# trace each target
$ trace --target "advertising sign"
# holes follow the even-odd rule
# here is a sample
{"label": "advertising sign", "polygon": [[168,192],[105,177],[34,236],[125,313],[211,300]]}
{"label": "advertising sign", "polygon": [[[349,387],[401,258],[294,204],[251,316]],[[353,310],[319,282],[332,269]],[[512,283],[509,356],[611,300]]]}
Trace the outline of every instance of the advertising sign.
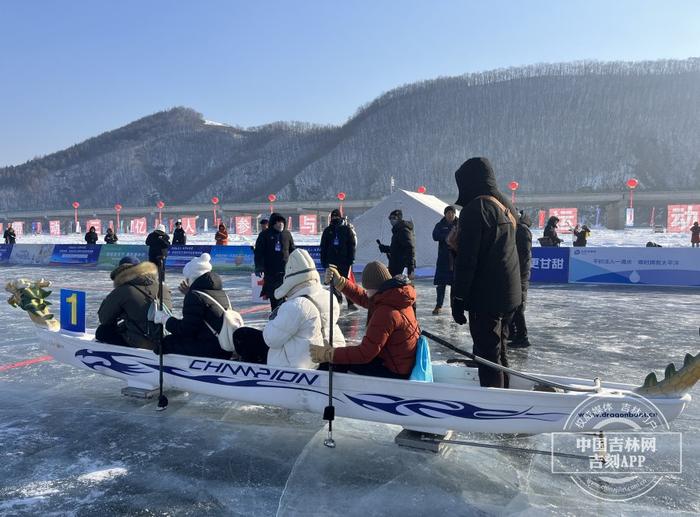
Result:
{"label": "advertising sign", "polygon": [[196,235],[196,216],[183,216],[181,219],[182,223],[182,227],[187,235]]}
{"label": "advertising sign", "polygon": [[697,204],[693,205],[668,205],[667,216],[667,232],[687,232],[695,221],[700,221],[700,205]]}
{"label": "advertising sign", "polygon": [[[203,253],[212,253],[212,246],[208,245],[174,245],[169,250],[166,260],[166,267],[171,268],[181,268],[193,258],[199,257]],[[184,219],[183,221],[183,227],[184,225]]]}
{"label": "advertising sign", "polygon": [[102,246],[97,263],[97,267],[103,269],[114,269],[122,258],[126,256],[131,256],[136,258],[140,261],[144,261],[148,259],[148,247],[144,245],[122,245],[116,244]]}
{"label": "advertising sign", "polygon": [[61,329],[73,332],[85,333],[86,297],[86,292],[66,289],[60,289],[60,325]]}
{"label": "advertising sign", "polygon": [[252,235],[252,216],[235,216],[235,233],[239,235],[245,235],[249,236]]}
{"label": "advertising sign", "polygon": [[53,246],[53,252],[50,261],[51,265],[96,265],[100,254],[101,245],[65,244],[58,244]]}
{"label": "advertising sign", "polygon": [[697,251],[690,248],[601,248],[571,248],[569,282],[576,283],[627,284],[667,286],[700,286],[700,262],[697,258]]}
{"label": "advertising sign", "polygon": [[60,220],[50,220],[49,223],[50,235],[55,236],[60,236],[61,234],[61,229]]}
{"label": "advertising sign", "polygon": [[310,245],[297,246],[306,250],[314,260],[316,267],[319,271],[326,271],[321,265],[320,254],[321,247],[317,245],[309,246]]}
{"label": "advertising sign", "polygon": [[52,244],[14,244],[9,261],[15,264],[32,265],[48,265],[52,256],[54,245]]}
{"label": "advertising sign", "polygon": [[250,271],[254,271],[254,262],[253,247],[242,245],[234,246],[213,246],[210,253],[211,254],[213,267],[216,272]]}
{"label": "advertising sign", "polygon": [[10,260],[13,245],[9,244],[0,244],[0,262],[6,262]]}
{"label": "advertising sign", "polygon": [[86,230],[89,230],[90,226],[94,226],[96,231],[99,234],[97,235],[102,234],[101,220],[97,219],[90,219],[86,221]]}
{"label": "advertising sign", "polygon": [[17,237],[22,236],[24,233],[24,225],[22,221],[16,221],[12,223],[13,228],[15,231]]}
{"label": "advertising sign", "polygon": [[578,219],[577,208],[550,208],[548,217],[555,216],[560,219],[557,229],[558,233],[572,233],[573,229],[578,223]]}
{"label": "advertising sign", "polygon": [[[140,235],[147,235],[147,220],[144,216],[143,218],[138,218],[130,220],[130,233]],[[184,225],[184,220],[183,223]]]}
{"label": "advertising sign", "polygon": [[569,252],[570,248],[544,247],[532,247],[531,277],[529,281],[544,283],[567,283],[569,276]]}
{"label": "advertising sign", "polygon": [[317,235],[317,219],[316,214],[301,214],[299,217],[299,232],[303,235]]}

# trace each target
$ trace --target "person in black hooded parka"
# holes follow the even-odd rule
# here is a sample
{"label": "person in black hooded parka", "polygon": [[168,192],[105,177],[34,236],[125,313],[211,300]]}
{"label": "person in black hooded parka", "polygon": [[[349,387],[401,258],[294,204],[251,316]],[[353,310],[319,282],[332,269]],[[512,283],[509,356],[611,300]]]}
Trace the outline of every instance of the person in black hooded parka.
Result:
{"label": "person in black hooded parka", "polygon": [[521,211],[516,231],[516,244],[519,260],[520,277],[522,293],[522,302],[515,311],[512,318],[510,332],[511,342],[509,347],[514,348],[525,348],[530,346],[525,316],[526,301],[529,284],[531,270],[532,252],[532,234],[530,228],[531,224],[531,220],[527,214]]}
{"label": "person in black hooded parka", "polygon": [[545,227],[542,240],[541,238],[539,243],[543,246],[548,246],[559,247],[563,240],[558,237],[557,231],[557,226],[559,222],[559,218],[555,216],[551,216],[548,220]]}
{"label": "person in black hooded parka", "polygon": [[295,248],[293,238],[290,232],[285,229],[285,218],[278,213],[272,213],[269,220],[269,227],[261,232],[257,238],[254,251],[255,270],[256,275],[260,276],[264,275],[264,283],[261,293],[269,298],[272,311],[282,302],[274,297],[274,291],[283,284],[285,268],[289,255]]}
{"label": "person in black hooded parka", "polygon": [[[327,269],[329,265],[335,265],[342,277],[348,278],[350,269],[355,260],[356,244],[356,236],[354,230],[343,217],[339,209],[334,209],[330,214],[330,225],[323,230],[320,245],[320,258],[322,267]],[[356,309],[355,305],[348,299],[348,309]],[[338,301],[342,301],[341,294]]]}
{"label": "person in black hooded parka", "polygon": [[169,237],[165,231],[165,227],[163,224],[159,224],[156,229],[147,236],[145,243],[149,248],[148,253],[149,261],[160,267],[161,264],[164,265],[170,245]]}
{"label": "person in black hooded parka", "polygon": [[392,238],[389,246],[383,244],[377,240],[380,252],[387,254],[389,259],[388,268],[392,276],[401,275],[406,268],[408,277],[413,277],[416,262],[415,257],[415,251],[416,247],[414,230],[414,226],[412,222],[403,220],[402,210],[396,209],[389,214],[389,220],[392,226]]}
{"label": "person in black hooded parka", "polygon": [[444,210],[444,216],[435,226],[432,234],[433,240],[438,242],[438,254],[433,284],[436,285],[437,296],[436,305],[432,312],[433,316],[439,314],[442,308],[444,302],[446,287],[452,285],[454,274],[454,260],[453,255],[447,243],[447,239],[450,233],[457,225],[456,210],[453,206],[447,206]]}
{"label": "person in black hooded parka", "polygon": [[[464,312],[469,310],[469,327],[473,342],[474,354],[498,364],[507,365],[505,349],[512,313],[522,302],[519,262],[515,239],[516,230],[515,211],[510,202],[498,190],[492,167],[487,159],[478,157],[467,160],[454,174],[460,195],[456,203],[463,207],[459,219],[459,234],[453,288],[452,313],[454,321],[461,325],[467,322]],[[507,379],[502,372],[482,365],[478,367],[481,387],[507,387]]]}

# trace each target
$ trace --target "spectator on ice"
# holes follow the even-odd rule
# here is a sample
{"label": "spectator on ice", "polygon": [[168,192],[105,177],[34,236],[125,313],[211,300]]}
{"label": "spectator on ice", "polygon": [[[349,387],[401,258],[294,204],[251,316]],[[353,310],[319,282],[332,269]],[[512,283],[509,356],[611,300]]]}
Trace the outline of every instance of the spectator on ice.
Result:
{"label": "spectator on ice", "polygon": [[8,223],[8,227],[5,230],[3,236],[6,245],[7,244],[14,244],[16,241],[16,235],[15,231],[12,226],[12,223]]}
{"label": "spectator on ice", "polygon": [[[323,230],[320,245],[320,259],[323,268],[327,268],[331,265],[335,265],[342,276],[349,277],[349,273],[355,258],[356,244],[357,244],[355,232],[343,217],[339,209],[334,209],[330,214],[330,225]],[[348,298],[348,310],[356,309],[355,305]]]}
{"label": "spectator on ice", "polygon": [[178,219],[175,223],[175,228],[173,233],[173,237],[172,244],[175,245],[186,245],[186,240],[187,240],[185,231],[182,227],[182,221]]}
{"label": "spectator on ice", "polygon": [[218,227],[218,230],[215,235],[215,241],[216,245],[228,245],[228,233],[225,226],[222,222]]}
{"label": "spectator on ice", "polygon": [[107,231],[104,237],[104,242],[107,244],[115,244],[118,240],[118,238],[116,234],[111,227],[108,227]]}
{"label": "spectator on ice", "polygon": [[583,226],[577,225],[576,226],[573,231],[573,234],[575,238],[573,245],[575,247],[586,247],[587,243],[587,240],[590,235],[590,230],[588,226],[584,224]]}
{"label": "spectator on ice", "polygon": [[544,247],[559,247],[563,240],[558,237],[557,231],[557,226],[559,222],[559,218],[555,216],[551,216],[548,220],[544,230],[543,238],[539,239],[540,244]]}
{"label": "spectator on ice", "polygon": [[169,237],[165,231],[165,227],[163,224],[159,224],[156,229],[148,235],[145,243],[149,248],[148,252],[149,260],[150,261],[159,266],[164,266],[165,260],[167,256],[170,245]]}
{"label": "spectator on ice", "polygon": [[511,340],[508,346],[512,348],[525,348],[531,345],[528,338],[528,332],[525,317],[526,301],[531,270],[532,252],[532,234],[530,230],[531,220],[524,211],[520,211],[520,215],[516,231],[516,246],[519,260],[520,278],[522,293],[522,302],[515,310],[510,326],[510,333],[509,337]]}
{"label": "spectator on ice", "polygon": [[262,290],[262,294],[270,300],[272,311],[282,302],[275,297],[275,290],[282,285],[285,273],[285,267],[290,254],[295,248],[293,238],[290,232],[285,229],[285,218],[276,212],[270,215],[270,226],[258,235],[254,250],[255,272],[257,276],[264,276],[264,282]]}
{"label": "spectator on ice", "polygon": [[696,221],[690,229],[691,235],[691,246],[694,247],[700,247],[700,226],[698,222]]}
{"label": "spectator on ice", "polygon": [[433,315],[438,315],[442,308],[444,301],[447,286],[451,286],[454,274],[454,258],[447,243],[447,239],[450,233],[457,225],[456,210],[454,206],[447,206],[444,210],[444,217],[435,225],[432,235],[434,241],[438,242],[438,253],[435,273],[433,282],[436,287],[437,297],[435,307],[432,312]]}
{"label": "spectator on ice", "polygon": [[95,226],[90,226],[89,231],[86,233],[84,238],[87,244],[92,245],[96,244],[99,238],[98,234],[97,234]]}
{"label": "spectator on ice", "polygon": [[411,221],[404,221],[402,210],[396,209],[389,214],[389,220],[392,227],[392,236],[390,245],[384,245],[378,240],[379,251],[388,255],[388,269],[392,276],[401,275],[406,268],[409,278],[413,278],[416,263],[415,256],[415,250],[416,246],[415,241],[414,226]]}

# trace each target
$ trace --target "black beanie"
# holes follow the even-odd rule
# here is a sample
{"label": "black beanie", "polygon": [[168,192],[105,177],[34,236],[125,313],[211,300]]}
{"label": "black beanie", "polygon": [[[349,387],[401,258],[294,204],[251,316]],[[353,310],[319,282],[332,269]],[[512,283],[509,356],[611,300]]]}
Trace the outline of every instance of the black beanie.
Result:
{"label": "black beanie", "polygon": [[330,215],[331,219],[336,218],[342,218],[342,215],[339,209],[335,209],[331,211]]}
{"label": "black beanie", "polygon": [[389,215],[390,218],[395,217],[400,220],[404,219],[403,218],[402,210],[400,209],[395,209],[397,210],[393,210]]}

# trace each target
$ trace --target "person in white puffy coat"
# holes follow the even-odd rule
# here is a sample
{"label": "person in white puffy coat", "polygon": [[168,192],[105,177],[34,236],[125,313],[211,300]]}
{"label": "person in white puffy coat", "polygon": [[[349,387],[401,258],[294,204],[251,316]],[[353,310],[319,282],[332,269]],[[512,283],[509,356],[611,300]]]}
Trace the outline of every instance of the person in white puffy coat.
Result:
{"label": "person in white puffy coat", "polygon": [[[275,291],[275,297],[279,299],[286,298],[271,314],[268,322],[262,331],[248,327],[242,327],[234,332],[233,338],[236,351],[242,361],[247,362],[299,368],[314,368],[318,365],[312,361],[309,352],[309,345],[325,346],[329,344],[330,330],[330,292],[323,288],[313,260],[306,250],[297,249],[290,254],[285,269],[284,283]],[[333,317],[333,347],[345,346],[345,340],[342,332],[337,324],[340,306],[335,306]]]}

